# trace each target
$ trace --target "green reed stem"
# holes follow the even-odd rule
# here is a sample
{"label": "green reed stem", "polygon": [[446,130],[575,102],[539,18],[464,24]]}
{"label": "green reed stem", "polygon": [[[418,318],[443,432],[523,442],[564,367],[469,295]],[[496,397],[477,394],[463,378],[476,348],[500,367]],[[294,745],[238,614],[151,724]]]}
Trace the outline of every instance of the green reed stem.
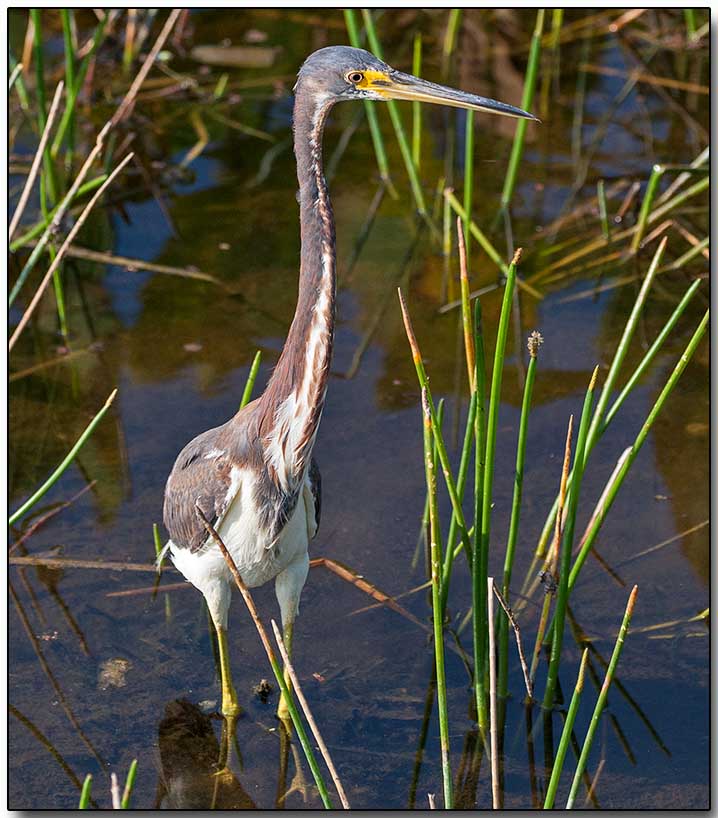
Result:
{"label": "green reed stem", "polygon": [[549,619],[551,603],[553,595],[550,592],[546,591],[543,599],[541,612],[538,624],[536,637],[529,674],[529,678],[533,686],[534,683],[542,649],[545,634]]}
{"label": "green reed stem", "polygon": [[[65,63],[65,84],[68,89],[73,89],[75,86],[75,57],[73,44],[71,15],[75,13],[69,9],[63,8],[60,11],[62,21]],[[74,105],[73,112],[68,123],[67,130],[67,157],[70,162],[74,152],[75,132]]]}
{"label": "green reed stem", "polygon": [[692,160],[688,166],[683,166],[683,172],[679,173],[665,190],[657,197],[656,202],[662,204],[672,198],[677,190],[691,177],[692,173],[708,163],[711,148],[707,146]]}
{"label": "green reed stem", "polygon": [[[466,110],[465,133],[464,174],[463,198],[464,216],[463,220],[464,228],[464,234],[468,236],[472,219],[473,197],[474,162],[474,111]],[[466,251],[466,265],[468,271],[470,254],[470,242],[467,242]]]}
{"label": "green reed stem", "polygon": [[[475,390],[471,396],[467,418],[458,474],[456,483],[459,499],[463,500],[471,453],[475,432],[474,427],[477,404],[477,396]],[[444,563],[442,573],[442,597],[441,601],[442,613],[445,613],[448,597],[451,574],[455,553],[454,549],[457,529],[456,517],[452,514],[444,557]]]}
{"label": "green reed stem", "polygon": [[[485,453],[484,447],[485,433],[486,372],[481,305],[480,298],[474,301],[473,329],[474,333],[474,360],[475,370],[474,381],[475,387],[472,392],[457,485],[460,499],[463,500],[465,484],[471,451],[472,437],[475,445],[474,472],[474,525],[467,533],[473,540],[473,551],[476,552],[478,536],[480,529]],[[463,542],[454,549],[457,527],[456,517],[452,515],[447,544],[447,554],[445,559],[450,573],[453,561],[463,546]],[[450,574],[445,573],[442,604],[446,607]]]}
{"label": "green reed stem", "polygon": [[584,685],[585,670],[588,657],[588,648],[584,648],[577,679],[562,732],[544,802],[543,809],[552,809],[555,801],[555,797],[578,710]]}
{"label": "green reed stem", "polygon": [[686,26],[687,37],[689,41],[695,36],[696,28],[695,10],[691,8],[684,8],[683,13]]}
{"label": "green reed stem", "polygon": [[[530,48],[526,75],[525,77],[521,105],[524,110],[528,110],[532,104],[536,86],[541,50],[541,39],[543,30],[545,10],[538,8]],[[512,199],[523,151],[528,120],[520,119],[517,124],[512,148],[500,202],[502,210],[508,209]]]}
{"label": "green reed stem", "polygon": [[[10,243],[9,247],[10,252],[14,252],[31,242],[47,228],[48,224],[56,214],[60,204],[49,212],[47,220],[43,219],[35,224],[25,233]],[[107,174],[101,174],[100,176],[87,182],[78,189],[73,199],[79,199],[85,194],[91,192],[101,186],[107,178]],[[18,278],[19,287],[17,281],[13,289],[10,296],[10,304],[17,294],[17,291],[22,284]]]}
{"label": "green reed stem", "polygon": [[[421,149],[422,119],[422,107],[420,102],[414,101],[412,104],[412,158],[414,166],[418,172],[420,167]],[[414,35],[413,48],[412,71],[414,76],[420,76],[421,72],[422,58],[422,36],[419,31]]]}
{"label": "green reed stem", "polygon": [[[55,296],[60,332],[63,338],[67,339],[68,335],[68,331],[65,302],[64,288],[61,275],[63,266],[61,263],[54,271],[52,275],[53,283],[53,288]],[[56,250],[54,246],[50,246],[49,250],[51,263],[54,262],[56,255]]]}
{"label": "green reed stem", "polygon": [[447,696],[444,660],[443,621],[441,601],[441,571],[442,563],[439,536],[439,518],[437,498],[436,467],[432,442],[432,414],[426,387],[422,387],[422,406],[425,471],[429,503],[430,529],[430,549],[434,643],[440,735],[441,759],[445,809],[453,809],[452,776],[451,772]]}
{"label": "green reed stem", "polygon": [[[429,528],[430,523],[429,510],[429,495],[427,491],[426,496],[424,510],[422,516],[421,531],[425,546],[428,546],[429,540],[426,534]],[[441,398],[437,406],[437,418],[439,426],[443,429],[443,425],[445,401]],[[442,569],[442,605],[445,605],[444,598],[447,587],[444,583],[445,575]],[[430,567],[430,556],[427,551],[427,577],[431,580]],[[435,462],[437,457],[436,444],[434,440],[433,447],[433,457]],[[459,495],[463,496],[462,488],[459,488]],[[421,538],[419,544],[421,544]]]}
{"label": "green reed stem", "polygon": [[[496,264],[504,275],[508,275],[509,266],[503,261],[501,256],[486,236],[478,227],[474,221],[468,221],[468,229],[494,263]],[[445,189],[444,194],[451,207],[466,225],[467,221],[467,215],[466,211],[458,201],[450,188]]]}
{"label": "green reed stem", "polygon": [[[153,539],[155,550],[156,557],[160,557],[159,556],[163,548],[160,535],[159,527],[157,523],[153,523]],[[158,570],[162,566],[158,564]]]}
{"label": "green reed stem", "polygon": [[8,92],[12,89],[14,85],[20,76],[23,67],[22,64],[15,62],[13,58],[11,57],[14,66],[9,77],[8,82]]}
{"label": "green reed stem", "polygon": [[610,232],[608,219],[604,180],[600,179],[597,184],[597,198],[598,202],[602,233],[603,238],[608,241],[610,238]]}
{"label": "green reed stem", "polygon": [[692,259],[703,253],[703,251],[710,245],[710,236],[707,236],[688,250],[673,262],[659,269],[659,272],[664,272],[670,270],[677,270],[689,263]]}
{"label": "green reed stem", "polygon": [[613,482],[602,506],[596,515],[595,519],[574,562],[569,579],[569,591],[574,586],[582,566],[626,476],[646,439],[656,419],[696,350],[708,326],[710,312],[706,311],[701,322],[695,331],[686,348],[673,370],[659,396],[655,402],[635,439],[630,452],[623,464],[621,470]]}
{"label": "green reed stem", "polygon": [[[707,190],[710,184],[710,179],[707,174],[705,177],[689,187],[684,191],[676,195],[662,204],[651,212],[647,220],[649,224],[659,220],[689,199]],[[708,173],[708,168],[700,168],[698,169],[691,169],[692,172]]]}
{"label": "green reed stem", "polygon": [[44,55],[42,47],[42,38],[41,9],[31,8],[29,13],[33,26],[33,54],[35,70],[36,87],[35,90],[37,99],[38,111],[38,117],[40,124],[40,133],[44,128],[47,113],[46,94],[44,71]]}
{"label": "green reed stem", "polygon": [[91,795],[92,781],[92,774],[87,774],[83,783],[78,805],[78,809],[89,809]]}
{"label": "green reed stem", "polygon": [[312,773],[325,809],[332,810],[333,806],[329,796],[327,787],[313,752],[311,744],[301,719],[290,688],[285,682],[283,669],[281,668],[272,652],[269,657],[270,664],[277,683],[287,707],[293,725]]}
{"label": "green reed stem", "polygon": [[77,195],[94,159],[102,149],[104,138],[111,124],[107,123],[99,133],[94,147],[90,152],[82,167],[78,173],[70,188],[54,211],[54,215],[47,225],[40,239],[36,244],[19,275],[10,297],[10,304],[16,295],[40,256],[48,242],[60,224],[62,219],[70,204]]}
{"label": "green reed stem", "polygon": [[26,87],[22,75],[24,66],[16,60],[12,53],[8,52],[8,61],[9,67],[12,72],[10,78],[8,92],[15,86],[16,88],[20,104],[22,109],[27,112],[29,109],[29,99]]}
{"label": "green reed stem", "polygon": [[531,353],[526,375],[519,427],[517,446],[514,486],[510,523],[506,549],[502,587],[502,594],[507,603],[509,591],[519,524],[528,425],[534,383],[536,374],[537,354]]}
{"label": "green reed stem", "polygon": [[117,393],[117,388],[110,395],[104,405],[88,425],[72,448],[60,464],[40,488],[18,509],[9,517],[8,524],[12,525],[19,519],[57,482],[94,430],[111,405]]}
{"label": "green reed stem", "polygon": [[[508,605],[510,585],[519,527],[528,422],[536,373],[538,347],[539,341],[532,335],[529,341],[530,356],[526,374],[520,419],[517,446],[513,497],[510,522],[505,554],[501,594]],[[508,618],[503,610],[499,616],[498,650],[499,662],[499,696],[506,697],[508,689]]]}
{"label": "green reed stem", "polygon": [[248,376],[239,407],[241,409],[249,403],[261,362],[261,350],[258,350],[255,355]]}
{"label": "green reed stem", "polygon": [[[586,447],[588,457],[596,444],[602,432],[602,424],[605,411],[625,359],[629,347],[637,326],[651,286],[666,246],[667,238],[663,238],[655,253],[624,329],[610,367],[590,425]],[[547,543],[552,532],[557,510],[558,498],[556,498],[543,529],[536,551],[537,557],[543,557]],[[574,479],[570,474],[569,479],[569,487]]]}
{"label": "green reed stem", "polygon": [[643,357],[621,392],[612,405],[600,427],[600,435],[604,432],[624,402],[647,370],[673,329],[678,320],[701,285],[701,280],[697,279],[687,290],[680,302],[673,312],[655,340]]}
{"label": "green reed stem", "polygon": [[647,184],[637,222],[636,230],[633,236],[630,247],[631,253],[636,253],[642,240],[653,200],[656,194],[659,182],[664,173],[664,168],[657,163],[653,168]]}
{"label": "green reed stem", "polygon": [[675,172],[699,174],[708,172],[708,168],[688,166],[675,164],[655,164],[652,169],[646,189],[629,250],[634,254],[639,250],[646,226],[677,207],[686,200],[708,188],[709,184],[708,175],[681,193],[674,196],[651,212],[651,207],[656,197],[657,189],[663,175],[670,172]]}
{"label": "green reed stem", "polygon": [[569,578],[577,509],[580,497],[581,483],[587,457],[586,445],[598,370],[597,366],[594,371],[584,399],[575,452],[573,470],[574,478],[568,499],[567,516],[561,543],[560,570],[553,624],[553,638],[543,704],[544,709],[550,709],[553,705],[561,655],[566,611],[569,593]]}
{"label": "green reed stem", "polygon": [[[36,81],[36,90],[38,113],[38,128],[40,134],[44,130],[47,119],[47,100],[44,71],[44,57],[42,37],[41,9],[29,9],[34,28],[34,47],[33,47]],[[52,206],[57,202],[57,185],[54,168],[48,147],[46,147],[43,156],[44,182],[47,187],[47,194]]]}
{"label": "green reed stem", "polygon": [[127,777],[121,801],[121,809],[129,809],[130,800],[134,787],[138,763],[137,759],[133,759],[130,766]]}
{"label": "green reed stem", "polygon": [[582,748],[566,805],[567,810],[572,808],[579,788],[582,776],[586,768],[588,757],[602,713],[605,707],[608,694],[623,647],[625,639],[630,623],[638,591],[638,586],[634,585],[627,604],[622,622],[614,648],[594,710]]}
{"label": "green reed stem", "polygon": [[[485,725],[486,703],[485,675],[487,654],[487,589],[491,512],[494,465],[503,369],[516,275],[516,266],[520,257],[519,250],[509,266],[503,297],[494,356],[485,441],[485,457],[481,503],[481,524],[476,523],[478,549],[473,562],[472,571],[474,607],[473,611],[474,631],[478,639],[478,663],[473,674],[480,726]],[[481,448],[477,444],[476,451],[480,459]]]}
{"label": "green reed stem", "polygon": [[475,327],[473,322],[470,301],[470,291],[468,271],[468,248],[465,241],[461,220],[457,218],[457,231],[460,265],[461,314],[464,341],[465,355],[470,392],[473,393],[475,389],[475,371],[476,367],[475,356]]}
{"label": "green reed stem", "polygon": [[[409,179],[418,212],[426,222],[435,237],[440,238],[439,233],[428,212],[416,168],[412,159],[411,149],[404,128],[398,108],[395,100],[387,100],[386,103]],[[371,11],[363,8],[361,12],[365,27],[370,48],[379,59],[383,59],[382,50],[374,25]]]}
{"label": "green reed stem", "polygon": [[404,297],[399,287],[398,292],[406,334],[412,352],[412,356],[420,386],[426,389],[432,424],[432,431],[437,447],[437,451],[442,468],[453,512],[457,519],[458,528],[468,561],[472,563],[472,552],[469,540],[463,511],[452,472],[440,424],[439,424],[420,350],[417,343]]}
{"label": "green reed stem", "polygon": [[[391,181],[388,161],[375,107],[371,101],[365,100],[364,105],[380,176],[384,182],[393,199],[397,199],[397,193]],[[359,48],[361,44],[355,13],[353,9],[344,9],[344,18],[348,36],[352,46]]]}
{"label": "green reed stem", "polygon": [[51,147],[50,153],[53,159],[57,157],[65,135],[74,120],[77,99],[84,83],[90,63],[102,40],[107,22],[110,16],[109,10],[105,10],[105,17],[99,22],[94,32],[90,47],[77,68],[74,84],[70,86],[69,81],[66,85],[66,105]]}
{"label": "green reed stem", "polygon": [[462,8],[453,8],[449,12],[442,50],[441,69],[441,75],[444,82],[448,79],[450,67],[451,59],[456,47],[462,11]]}

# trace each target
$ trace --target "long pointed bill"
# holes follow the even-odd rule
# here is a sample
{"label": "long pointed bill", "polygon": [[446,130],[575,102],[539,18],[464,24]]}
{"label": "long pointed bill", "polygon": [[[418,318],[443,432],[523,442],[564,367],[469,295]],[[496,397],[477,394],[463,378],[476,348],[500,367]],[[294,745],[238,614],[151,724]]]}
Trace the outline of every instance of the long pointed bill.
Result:
{"label": "long pointed bill", "polygon": [[534,115],[519,108],[502,102],[461,91],[437,84],[397,71],[387,73],[366,71],[364,81],[360,86],[372,91],[386,99],[406,100],[446,105],[512,117],[540,121]]}

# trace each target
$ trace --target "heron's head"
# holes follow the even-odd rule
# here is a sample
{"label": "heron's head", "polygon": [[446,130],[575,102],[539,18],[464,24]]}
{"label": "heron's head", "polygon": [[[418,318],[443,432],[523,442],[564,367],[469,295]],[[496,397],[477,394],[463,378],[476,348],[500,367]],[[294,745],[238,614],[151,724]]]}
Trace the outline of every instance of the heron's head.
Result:
{"label": "heron's head", "polygon": [[520,118],[537,120],[532,114],[508,104],[432,83],[394,69],[366,50],[345,46],[331,46],[316,51],[307,58],[298,73],[297,90],[301,89],[322,100],[334,101],[370,99],[375,100],[407,100],[440,104]]}

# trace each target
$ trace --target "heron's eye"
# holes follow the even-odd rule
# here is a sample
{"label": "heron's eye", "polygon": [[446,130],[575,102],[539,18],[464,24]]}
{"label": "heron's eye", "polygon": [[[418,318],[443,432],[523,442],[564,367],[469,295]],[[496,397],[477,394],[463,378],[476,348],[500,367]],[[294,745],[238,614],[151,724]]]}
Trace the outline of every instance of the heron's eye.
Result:
{"label": "heron's eye", "polygon": [[359,84],[364,78],[364,74],[360,72],[350,72],[346,77],[348,81],[354,84]]}

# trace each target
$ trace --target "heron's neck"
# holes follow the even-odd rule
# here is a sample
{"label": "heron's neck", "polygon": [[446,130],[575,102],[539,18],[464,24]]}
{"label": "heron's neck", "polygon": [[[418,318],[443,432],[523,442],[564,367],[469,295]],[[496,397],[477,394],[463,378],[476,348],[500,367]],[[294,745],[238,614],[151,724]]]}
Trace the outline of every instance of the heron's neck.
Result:
{"label": "heron's neck", "polygon": [[322,168],[322,136],[327,115],[332,103],[327,97],[321,98],[299,85],[296,90],[294,113],[294,147],[297,163],[300,199],[301,255],[298,301],[294,317],[281,355],[262,398],[260,433],[265,441],[266,461],[284,491],[295,491],[302,483],[310,458],[324,403],[333,344],[335,304],[335,236],[332,210]]}

